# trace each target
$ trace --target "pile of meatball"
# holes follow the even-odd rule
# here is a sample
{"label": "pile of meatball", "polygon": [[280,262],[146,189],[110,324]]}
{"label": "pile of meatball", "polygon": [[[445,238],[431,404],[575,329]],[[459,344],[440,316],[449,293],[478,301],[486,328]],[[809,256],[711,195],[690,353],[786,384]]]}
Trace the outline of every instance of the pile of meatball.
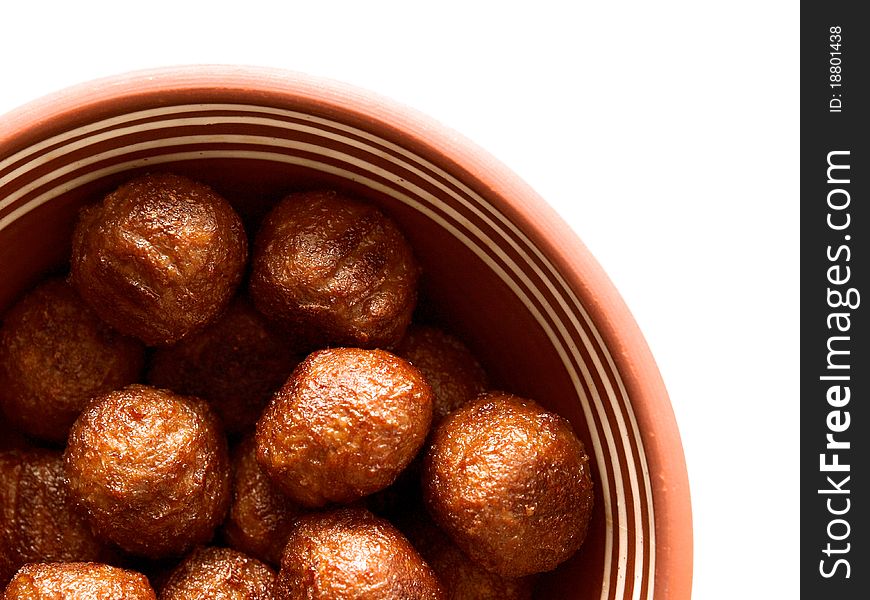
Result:
{"label": "pile of meatball", "polygon": [[170,173],[138,176],[81,212],[73,236],[69,275],[47,279],[21,297],[3,317],[0,340],[0,580],[3,598],[184,599],[531,599],[537,573],[553,570],[577,551],[586,536],[593,500],[589,458],[568,422],[531,400],[489,388],[484,370],[463,342],[438,327],[413,322],[420,269],[410,246],[395,222],[373,205],[338,191],[300,191],[281,199],[255,230],[251,251],[243,223],[229,202],[206,185]]}

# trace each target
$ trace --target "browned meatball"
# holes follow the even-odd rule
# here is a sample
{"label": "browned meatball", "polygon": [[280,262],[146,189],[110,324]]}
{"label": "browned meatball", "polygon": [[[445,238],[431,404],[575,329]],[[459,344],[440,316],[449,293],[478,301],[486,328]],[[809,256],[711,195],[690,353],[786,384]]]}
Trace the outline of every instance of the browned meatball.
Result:
{"label": "browned meatball", "polygon": [[287,543],[276,585],[276,596],[288,600],[408,600],[445,598],[440,584],[429,567],[400,532],[387,521],[376,517],[363,509],[347,508],[324,513],[317,513],[300,518]]}
{"label": "browned meatball", "polygon": [[173,346],[157,349],[148,376],[149,383],[184,394],[195,395],[207,400],[221,419],[228,433],[237,434],[253,427],[271,396],[286,380],[300,359],[291,351],[282,334],[268,325],[263,317],[243,298],[237,298],[220,318],[201,332],[192,334]]}
{"label": "browned meatball", "polygon": [[227,548],[209,547],[196,549],[179,564],[159,593],[160,600],[273,600],[272,590],[275,579],[275,572],[263,563],[240,552]]}
{"label": "browned meatball", "polygon": [[487,378],[484,370],[468,348],[457,338],[439,329],[429,326],[413,325],[408,330],[405,336],[395,350],[396,354],[406,359],[418,368],[432,388],[434,393],[433,412],[433,427],[439,423],[447,414],[473,399],[487,389]]}
{"label": "browned meatball", "polygon": [[37,449],[24,451],[11,451],[0,453],[0,585],[4,585],[18,567],[31,562],[108,560],[113,554],[96,539],[82,517],[77,514],[69,497],[64,477],[62,456],[60,452]]}
{"label": "browned meatball", "polygon": [[593,503],[593,487],[587,453],[565,419],[546,410],[532,401],[499,392],[483,395],[448,416],[436,430],[424,462],[423,484],[425,501],[435,521],[467,555],[488,569],[505,577],[518,577],[552,569],[572,555],[584,541]]}
{"label": "browned meatball", "polygon": [[132,385],[99,398],[84,411],[73,425],[64,457],[71,495],[86,511],[94,531],[132,554],[153,558],[181,554],[196,544],[206,543],[224,516],[229,503],[229,469],[226,444],[217,419],[203,400],[141,385]]}
{"label": "browned meatball", "polygon": [[249,438],[242,441],[233,451],[232,464],[232,501],[223,532],[227,545],[273,565],[279,565],[282,552],[295,518],[301,514],[303,509],[288,498],[276,488],[257,463],[254,440]]}
{"label": "browned meatball", "polygon": [[387,487],[412,460],[425,439],[431,422],[432,392],[420,373],[406,361],[382,350],[338,348],[314,352],[302,362],[287,382],[274,396],[257,425],[256,440],[258,462],[282,491],[301,504],[316,507],[332,502],[347,503]]}
{"label": "browned meatball", "polygon": [[508,579],[490,572],[471,560],[436,526],[425,516],[420,515],[410,524],[406,524],[401,528],[441,582],[449,600],[531,600],[534,590],[535,576]]}
{"label": "browned meatball", "polygon": [[7,416],[15,425],[30,435],[56,443],[63,443],[73,422],[84,407],[93,397],[137,381],[144,365],[144,348],[139,341],[118,334],[101,321],[81,299],[73,287],[63,280],[51,279],[41,284],[21,299],[7,314],[0,333],[0,405]]}
{"label": "browned meatball", "polygon": [[161,174],[138,177],[106,196],[102,203],[83,210],[73,236],[72,279],[85,301],[107,322],[120,332],[140,338],[148,345],[170,344],[211,321],[227,306],[242,276],[247,256],[247,239],[240,219],[226,200],[206,186],[180,176]]}
{"label": "browned meatball", "polygon": [[4,600],[156,600],[156,596],[146,577],[140,573],[103,564],[82,562],[70,563],[37,563],[29,564],[20,569],[5,590]]}
{"label": "browned meatball", "polygon": [[312,347],[325,346],[388,347],[398,342],[409,322],[416,302],[416,286],[419,269],[408,244],[394,223],[376,208],[338,193],[320,191],[292,194],[281,201],[266,218],[255,240],[250,288],[252,297],[259,310],[269,317],[288,326]]}

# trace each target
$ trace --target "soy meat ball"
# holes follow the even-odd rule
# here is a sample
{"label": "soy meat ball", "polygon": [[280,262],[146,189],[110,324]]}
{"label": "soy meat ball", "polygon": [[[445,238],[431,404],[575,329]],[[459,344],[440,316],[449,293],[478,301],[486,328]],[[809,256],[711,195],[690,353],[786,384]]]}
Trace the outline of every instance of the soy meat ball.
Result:
{"label": "soy meat ball", "polygon": [[438,527],[423,515],[418,515],[409,523],[399,526],[439,579],[445,590],[448,600],[532,600],[536,575],[513,579],[505,578],[488,571],[468,558]]}
{"label": "soy meat ball", "polygon": [[154,559],[182,554],[194,545],[207,542],[226,514],[230,491],[227,447],[217,419],[203,400],[141,385],[132,385],[99,398],[83,412],[72,427],[63,460],[71,495],[85,510],[90,524],[96,533],[132,554]]}
{"label": "soy meat ball", "polygon": [[53,443],[64,443],[71,424],[86,405],[93,397],[138,381],[144,365],[144,346],[137,340],[123,336],[110,328],[85,304],[73,287],[61,279],[48,279],[19,300],[6,315],[0,333],[0,405],[8,419],[27,434]]}
{"label": "soy meat ball", "polygon": [[310,348],[328,346],[389,347],[398,342],[410,321],[416,300],[416,287],[419,270],[410,247],[395,224],[376,208],[336,192],[319,191],[293,194],[281,201],[268,215],[255,239],[250,287],[251,295],[258,309],[268,317],[285,325]]}
{"label": "soy meat ball", "polygon": [[287,600],[379,600],[385,599],[420,600],[424,599],[441,600],[445,597],[440,584],[429,567],[400,532],[387,521],[376,517],[361,508],[348,508],[322,513],[315,513],[301,518],[289,539],[283,556],[275,590],[277,597]]}
{"label": "soy meat ball", "polygon": [[60,452],[38,449],[8,451],[0,453],[0,586],[4,585],[19,567],[29,562],[109,560],[112,556],[111,551],[96,539],[84,519],[77,513],[68,493],[64,477],[62,456]]}
{"label": "soy meat ball", "polygon": [[546,410],[532,401],[501,392],[494,392],[483,395],[448,416],[436,430],[424,462],[423,486],[425,502],[435,521],[470,558],[503,577],[518,577],[553,569],[572,555],[584,541],[593,504],[593,487],[587,453],[565,419]]}
{"label": "soy meat ball", "polygon": [[253,427],[271,396],[286,380],[299,360],[285,340],[285,336],[271,327],[246,299],[242,297],[236,299],[219,319],[202,331],[189,336],[175,345],[158,349],[154,354],[147,381],[154,386],[171,389],[177,393],[193,395],[206,399],[221,419],[228,433],[239,434]]}
{"label": "soy meat ball", "polygon": [[99,563],[79,562],[69,563],[37,563],[29,564],[21,568],[5,590],[4,600],[156,600],[156,596],[146,577],[140,573]]}
{"label": "soy meat ball", "polygon": [[279,565],[283,549],[296,517],[302,514],[303,509],[278,490],[257,463],[254,438],[247,438],[234,448],[232,458],[232,499],[228,516],[223,528],[223,537],[229,546],[275,566]]}
{"label": "soy meat ball", "polygon": [[261,562],[242,553],[228,548],[209,547],[196,549],[179,564],[160,591],[159,600],[274,600],[272,592],[275,579],[274,571]]}
{"label": "soy meat ball", "polygon": [[413,364],[423,375],[432,388],[434,394],[433,413],[433,426],[437,425],[446,415],[473,399],[487,389],[487,378],[484,370],[468,348],[457,338],[435,327],[419,325],[412,325],[394,352]]}
{"label": "soy meat ball", "polygon": [[412,460],[422,445],[430,427],[432,408],[432,391],[418,370],[402,359],[382,350],[338,348],[314,352],[300,364],[284,386],[277,392],[257,423],[256,438],[258,462],[280,489],[292,499],[305,506],[318,507],[330,503],[348,503],[389,486]]}
{"label": "soy meat ball", "polygon": [[247,257],[247,241],[241,220],[226,200],[206,186],[177,175],[161,174],[138,177],[106,196],[101,204],[83,209],[73,236],[72,261],[72,280],[84,299],[100,317],[120,332],[140,338],[148,345],[171,344],[212,321],[225,309],[242,277]]}

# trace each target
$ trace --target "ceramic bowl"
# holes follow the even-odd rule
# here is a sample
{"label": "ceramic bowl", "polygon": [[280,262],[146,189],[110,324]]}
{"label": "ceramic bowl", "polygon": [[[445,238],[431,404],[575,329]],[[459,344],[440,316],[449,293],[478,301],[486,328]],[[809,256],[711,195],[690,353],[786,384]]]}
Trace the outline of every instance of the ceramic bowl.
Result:
{"label": "ceramic bowl", "polygon": [[534,399],[569,419],[591,454],[596,490],[594,516],[586,543],[572,559],[542,578],[537,596],[556,599],[689,599],[692,565],[691,511],[685,464],[679,434],[663,383],[646,343],[613,285],[580,241],[546,203],[506,168],[468,141],[414,111],[355,88],[298,74],[253,68],[208,66],[175,68],[129,74],[72,88],[0,117],[0,313],[47,272],[63,269],[70,253],[70,236],[78,210],[139,172],[172,171],[211,184],[235,205],[252,231],[268,208],[290,190],[330,186],[369,198],[397,220],[414,247],[424,269],[421,309],[465,340],[487,368],[496,386]]}

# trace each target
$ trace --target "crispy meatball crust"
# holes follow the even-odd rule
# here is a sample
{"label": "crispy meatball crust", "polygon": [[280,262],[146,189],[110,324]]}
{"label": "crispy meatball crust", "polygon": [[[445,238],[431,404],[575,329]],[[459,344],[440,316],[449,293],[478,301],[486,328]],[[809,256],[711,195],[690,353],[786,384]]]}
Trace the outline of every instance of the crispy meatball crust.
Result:
{"label": "crispy meatball crust", "polygon": [[120,332],[139,338],[149,345],[171,344],[215,319],[227,306],[242,277],[247,257],[247,240],[241,220],[227,201],[206,186],[176,175],[158,174],[134,179],[106,196],[103,202],[82,211],[73,236],[72,280],[84,299],[98,315]]}
{"label": "crispy meatball crust", "polygon": [[144,346],[137,340],[123,336],[110,328],[86,305],[72,286],[60,279],[49,279],[24,296],[7,314],[0,330],[0,405],[10,421],[29,435],[55,443],[64,443],[70,426],[87,403],[94,397],[137,381],[144,367]]}
{"label": "crispy meatball crust", "polygon": [[584,541],[593,503],[593,487],[587,453],[565,419],[544,409],[533,401],[500,392],[486,393],[448,416],[436,430],[424,462],[423,486],[425,502],[434,520],[468,556],[489,570],[505,577],[518,577],[552,569],[572,555]]}
{"label": "crispy meatball crust", "polygon": [[432,410],[432,391],[418,370],[402,359],[382,350],[336,348],[312,353],[299,365],[285,385],[276,393],[256,426],[257,461],[281,490],[302,505],[316,507],[331,503],[347,503],[389,486],[414,457],[428,434]]}
{"label": "crispy meatball crust", "polygon": [[410,524],[406,523],[401,528],[423,558],[430,566],[444,587],[448,600],[532,600],[536,575],[512,579],[505,578],[488,571],[467,557],[437,526],[424,516],[419,515]]}
{"label": "crispy meatball crust", "polygon": [[279,565],[284,546],[292,528],[294,520],[304,510],[278,490],[257,463],[254,438],[247,438],[233,449],[232,464],[232,500],[228,517],[223,529],[223,536],[229,546],[275,566]]}
{"label": "crispy meatball crust", "polygon": [[410,247],[393,221],[374,207],[336,192],[317,191],[293,194],[281,201],[266,218],[255,239],[252,262],[251,295],[258,309],[270,318],[287,326],[311,348],[327,346],[388,347],[398,342],[410,321],[416,301],[416,287],[419,269]]}
{"label": "crispy meatball crust", "polygon": [[435,327],[419,325],[412,325],[395,350],[396,354],[406,359],[418,368],[432,388],[434,394],[433,411],[433,427],[439,423],[445,416],[485,391],[488,387],[486,373],[469,349],[457,338]]}
{"label": "crispy meatball crust", "polygon": [[140,573],[103,564],[83,562],[71,563],[32,563],[21,568],[5,590],[3,600],[156,600],[156,596],[146,577]]}
{"label": "crispy meatball crust", "polygon": [[69,497],[64,477],[62,456],[60,452],[38,449],[18,450],[0,453],[0,586],[4,585],[18,568],[27,563],[47,561],[100,561],[112,558],[112,552],[96,539],[85,521],[75,510]]}
{"label": "crispy meatball crust", "polygon": [[221,419],[228,433],[239,434],[253,427],[272,395],[286,380],[300,359],[291,350],[283,334],[271,327],[246,299],[238,297],[218,320],[201,331],[187,337],[175,345],[158,349],[154,354],[147,381],[157,387],[168,388],[181,394],[198,396],[208,401]]}
{"label": "crispy meatball crust", "polygon": [[99,398],[84,411],[73,425],[64,457],[64,465],[72,497],[84,508],[94,531],[132,554],[154,559],[183,553],[194,545],[207,542],[226,514],[230,492],[227,446],[216,417],[203,400],[141,385],[132,385]]}
{"label": "crispy meatball crust", "polygon": [[159,594],[159,600],[273,600],[272,591],[275,579],[275,572],[263,563],[240,552],[228,548],[209,547],[196,549],[183,560],[173,572]]}
{"label": "crispy meatball crust", "polygon": [[429,567],[400,532],[387,521],[376,517],[367,511],[357,508],[347,508],[324,513],[316,513],[300,518],[287,543],[276,584],[276,596],[288,600],[391,600],[444,599],[444,594],[440,584]]}

